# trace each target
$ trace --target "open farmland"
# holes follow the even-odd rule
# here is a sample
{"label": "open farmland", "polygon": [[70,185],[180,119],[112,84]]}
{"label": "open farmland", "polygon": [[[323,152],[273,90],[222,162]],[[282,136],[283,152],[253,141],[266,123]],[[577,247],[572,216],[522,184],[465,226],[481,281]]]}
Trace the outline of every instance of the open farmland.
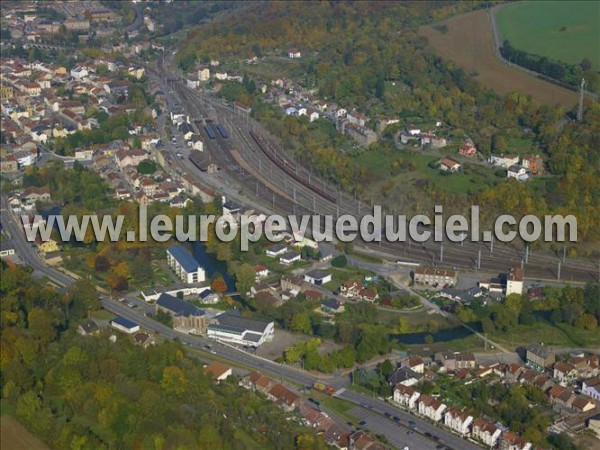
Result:
{"label": "open farmland", "polygon": [[538,55],[572,64],[579,64],[584,58],[588,58],[595,70],[600,69],[600,3],[595,1],[570,1],[566,2],[552,1],[525,1],[505,5],[498,9],[495,15],[497,25],[499,29],[501,41],[508,39],[514,48]]}
{"label": "open farmland", "polygon": [[[573,107],[577,101],[577,93],[545,81],[518,69],[506,65],[495,56],[492,32],[488,12],[483,9],[454,17],[436,25],[421,28],[420,34],[428,39],[433,48],[440,56],[453,62],[464,69],[468,73],[475,74],[477,79],[483,84],[500,94],[506,94],[513,91],[528,95],[538,102],[551,105],[561,105],[567,108]],[[446,33],[437,30],[444,24],[448,28]]]}
{"label": "open farmland", "polygon": [[47,446],[34,436],[12,417],[6,415],[2,415],[0,424],[1,436],[1,448],[8,450],[43,450],[47,449]]}

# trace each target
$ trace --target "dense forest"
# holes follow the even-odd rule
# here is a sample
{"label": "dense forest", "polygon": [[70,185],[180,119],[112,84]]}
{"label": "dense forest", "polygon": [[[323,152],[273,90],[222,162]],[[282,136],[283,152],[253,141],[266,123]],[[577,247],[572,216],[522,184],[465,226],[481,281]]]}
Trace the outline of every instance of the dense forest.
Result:
{"label": "dense forest", "polygon": [[[464,71],[436,56],[417,31],[419,26],[472,8],[483,7],[486,3],[419,2],[333,3],[289,4],[275,3],[258,4],[196,28],[189,33],[178,56],[182,62],[208,61],[212,58],[242,60],[250,54],[281,56],[293,45],[303,49],[303,58],[290,66],[293,78],[305,87],[316,89],[319,97],[351,109],[355,107],[375,121],[381,118],[421,117],[428,120],[439,119],[448,125],[456,136],[470,135],[482,155],[520,150],[507,145],[508,138],[518,136],[527,129],[552,176],[533,183],[520,184],[510,180],[500,180],[491,186],[483,185],[466,195],[450,193],[442,187],[426,184],[421,190],[429,197],[425,208],[441,202],[463,208],[471,204],[486,204],[487,219],[507,212],[519,217],[526,214],[574,214],[578,219],[580,241],[595,241],[600,224],[599,198],[600,194],[600,105],[586,103],[583,123],[575,123],[571,112],[535,103],[530,97],[514,93],[502,97],[485,88]],[[253,106],[257,118],[266,123],[301,162],[348,191],[364,192],[376,176],[372,170],[341,149],[342,142],[329,127],[324,129],[301,118],[286,118],[261,104],[260,99],[243,86],[235,88],[238,97]],[[571,252],[592,253],[598,250],[595,246],[583,246]],[[390,91],[391,82],[401,87],[402,96]],[[381,152],[386,143],[382,146],[378,143],[364,151]]]}
{"label": "dense forest", "polygon": [[134,345],[129,337],[119,334],[115,343],[109,340],[110,333],[102,333],[95,337],[82,337],[75,332],[77,325],[92,311],[99,307],[96,293],[92,285],[86,282],[78,282],[64,292],[41,285],[25,270],[2,266],[0,270],[2,280],[0,380],[3,412],[13,415],[32,432],[54,449],[88,449],[128,448],[141,449],[235,449],[292,448],[313,449],[326,448],[322,440],[307,429],[287,420],[275,405],[240,387],[234,381],[215,385],[206,375],[198,362],[185,355],[181,345],[173,342],[161,343],[146,350]]}

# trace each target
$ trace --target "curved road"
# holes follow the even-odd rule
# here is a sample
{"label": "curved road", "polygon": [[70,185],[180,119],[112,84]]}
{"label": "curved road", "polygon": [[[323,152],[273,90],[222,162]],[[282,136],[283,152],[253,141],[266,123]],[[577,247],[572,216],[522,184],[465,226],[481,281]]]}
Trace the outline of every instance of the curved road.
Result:
{"label": "curved road", "polygon": [[[325,380],[339,389],[339,397],[359,405],[359,410],[370,414],[364,428],[384,434],[390,441],[399,448],[403,445],[420,449],[432,449],[441,443],[455,449],[475,450],[480,447],[426,421],[396,408],[382,400],[373,398],[346,388],[349,382],[346,376]],[[268,372],[284,380],[304,386],[312,385],[318,378],[311,373],[259,357],[245,351],[204,338],[193,336],[176,331],[156,321],[118,301],[104,296],[100,296],[103,308],[139,324],[143,327],[168,339],[177,339],[187,346],[200,349],[210,344],[216,354],[234,364],[239,364],[259,370]],[[42,261],[33,244],[27,241],[23,230],[16,216],[8,207],[6,198],[3,194],[0,198],[0,221],[5,230],[9,233],[14,244],[16,252],[22,261],[57,284],[67,287],[74,283],[75,279],[47,265]],[[405,424],[412,419],[417,425],[417,432],[409,435]],[[400,424],[385,416],[386,412],[390,416],[400,417]],[[429,439],[424,433],[441,438],[439,442]]]}

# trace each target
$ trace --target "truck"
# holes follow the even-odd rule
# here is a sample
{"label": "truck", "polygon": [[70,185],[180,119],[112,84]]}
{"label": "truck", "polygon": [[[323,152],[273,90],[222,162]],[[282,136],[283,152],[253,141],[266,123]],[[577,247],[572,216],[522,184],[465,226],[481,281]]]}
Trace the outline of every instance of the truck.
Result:
{"label": "truck", "polygon": [[313,384],[313,388],[319,391],[321,391],[327,394],[328,395],[334,395],[336,391],[337,390],[333,387],[324,383],[319,381],[315,381]]}

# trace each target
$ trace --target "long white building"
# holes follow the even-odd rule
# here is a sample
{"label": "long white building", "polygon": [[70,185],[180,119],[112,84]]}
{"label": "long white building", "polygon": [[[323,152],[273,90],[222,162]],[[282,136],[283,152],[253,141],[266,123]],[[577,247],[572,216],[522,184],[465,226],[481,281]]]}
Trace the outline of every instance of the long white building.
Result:
{"label": "long white building", "polygon": [[248,346],[257,347],[261,345],[265,342],[272,341],[274,336],[274,322],[270,322],[252,318],[243,317],[238,310],[230,310],[215,317],[212,324],[208,325],[207,330],[207,336],[213,339]]}

